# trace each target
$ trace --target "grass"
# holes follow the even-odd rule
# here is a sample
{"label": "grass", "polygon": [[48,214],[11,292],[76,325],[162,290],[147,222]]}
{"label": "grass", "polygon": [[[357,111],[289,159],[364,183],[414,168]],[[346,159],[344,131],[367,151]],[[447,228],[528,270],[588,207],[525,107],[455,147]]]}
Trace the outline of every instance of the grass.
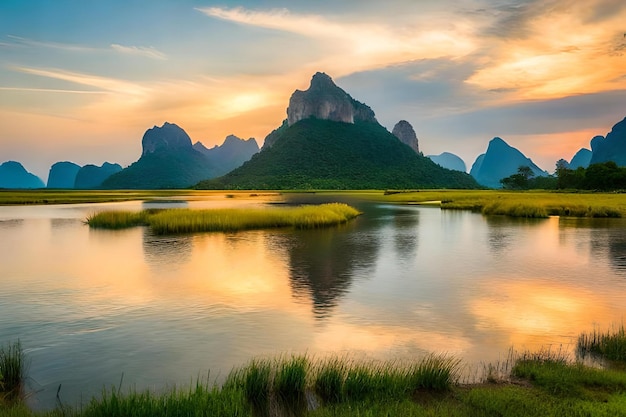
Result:
{"label": "grass", "polygon": [[201,199],[209,197],[242,198],[277,197],[279,193],[230,191],[227,197],[223,191],[189,190],[75,190],[42,189],[30,190],[18,190],[0,189],[0,205],[34,205],[57,204],[100,203],[145,200],[153,200],[182,197],[186,199]]}
{"label": "grass", "polygon": [[626,194],[610,193],[576,193],[537,191],[525,191],[521,192],[489,190],[438,190],[436,191],[415,191],[403,193],[395,193],[384,195],[373,195],[369,197],[382,201],[409,204],[436,204],[445,209],[455,209],[470,210],[487,214],[497,214],[517,217],[542,218],[555,215],[573,217],[626,217]]}
{"label": "grass", "polygon": [[[454,358],[432,355],[410,363],[390,362],[358,362],[345,358],[334,357],[315,361],[305,356],[295,356],[253,360],[247,365],[231,372],[222,386],[198,383],[186,389],[174,389],[158,395],[149,391],[120,393],[119,388],[113,387],[79,408],[62,407],[44,413],[35,413],[19,402],[9,406],[0,404],[0,416],[30,417],[35,416],[115,417],[174,416],[275,416],[281,415],[322,417],[331,416],[516,416],[613,416],[626,415],[626,375],[624,371],[591,368],[571,361],[559,352],[546,351],[515,355],[509,380],[496,383],[483,382],[470,385],[459,385],[457,377],[461,363]],[[304,395],[322,400],[311,407],[306,401],[298,408],[284,408],[284,404],[302,401]],[[11,347],[12,357],[22,350],[17,343]]]}
{"label": "grass", "polygon": [[577,344],[577,350],[580,356],[584,357],[590,355],[611,361],[620,362],[626,365],[626,330],[623,325],[612,331],[601,332],[596,330],[588,333],[584,333],[579,336]]}
{"label": "grass", "polygon": [[16,342],[0,347],[0,403],[4,401],[9,402],[20,399],[23,395],[24,381],[27,363],[19,340]]}
{"label": "grass", "polygon": [[324,227],[344,223],[354,218],[360,214],[357,210],[345,204],[337,203],[331,203],[313,206],[284,207],[237,209],[191,210],[187,209],[153,210],[145,210],[137,213],[121,211],[115,212],[103,212],[92,215],[87,220],[87,224],[93,228],[117,229],[145,225],[150,227],[155,234],[175,234],[199,232],[225,231],[229,232],[256,229],[290,227],[298,229],[307,229]]}
{"label": "grass", "polygon": [[[409,204],[436,204],[445,209],[455,209],[470,210],[487,214],[501,214],[518,217],[541,218],[554,215],[572,217],[626,217],[626,193],[557,192],[547,191],[464,190],[416,190],[406,191],[398,190],[385,192],[374,190],[329,191],[317,190],[316,194],[344,196],[360,199]],[[0,205],[33,204],[59,204],[105,202],[137,200],[148,200],[171,197],[184,197],[190,199],[199,199],[218,196],[225,198],[251,198],[269,195],[265,193],[231,191],[227,194],[223,191],[187,190],[100,190],[96,191],[82,190],[0,190]],[[297,191],[281,192],[287,194]]]}

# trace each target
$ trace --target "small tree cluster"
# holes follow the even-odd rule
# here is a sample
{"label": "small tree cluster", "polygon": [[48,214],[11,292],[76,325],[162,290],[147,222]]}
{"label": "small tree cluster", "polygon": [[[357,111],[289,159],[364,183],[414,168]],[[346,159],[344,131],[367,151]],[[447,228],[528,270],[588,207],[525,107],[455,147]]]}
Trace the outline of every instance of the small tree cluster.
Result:
{"label": "small tree cluster", "polygon": [[569,169],[564,163],[557,163],[556,169],[557,181],[557,189],[573,189],[590,190],[607,191],[626,190],[626,167],[619,167],[614,161],[609,161],[604,163],[592,164],[587,169],[580,167],[575,170]]}

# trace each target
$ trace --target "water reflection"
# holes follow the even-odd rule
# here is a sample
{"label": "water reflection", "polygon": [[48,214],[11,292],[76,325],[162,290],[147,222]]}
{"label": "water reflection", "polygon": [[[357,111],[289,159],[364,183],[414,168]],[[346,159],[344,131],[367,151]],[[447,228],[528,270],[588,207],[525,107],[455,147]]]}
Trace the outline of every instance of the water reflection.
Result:
{"label": "water reflection", "polygon": [[160,269],[164,268],[174,270],[187,263],[190,259],[193,246],[193,240],[192,235],[184,235],[166,236],[156,235],[148,229],[144,229],[142,237],[143,252],[146,263],[151,267],[155,269]]}
{"label": "water reflection", "polygon": [[313,313],[316,318],[324,318],[329,316],[341,296],[346,293],[351,283],[355,269],[367,269],[371,267],[376,258],[376,253],[378,249],[378,240],[374,234],[365,233],[357,237],[348,232],[352,227],[346,226],[341,228],[308,231],[300,233],[296,236],[281,236],[288,241],[286,245],[289,249],[290,283],[295,296],[305,295],[311,298],[313,305]]}
{"label": "water reflection", "polygon": [[564,218],[560,220],[560,226],[562,230],[562,238],[575,240],[581,248],[586,248],[595,258],[608,258],[615,271],[621,276],[626,277],[626,219],[598,219],[576,218]]}

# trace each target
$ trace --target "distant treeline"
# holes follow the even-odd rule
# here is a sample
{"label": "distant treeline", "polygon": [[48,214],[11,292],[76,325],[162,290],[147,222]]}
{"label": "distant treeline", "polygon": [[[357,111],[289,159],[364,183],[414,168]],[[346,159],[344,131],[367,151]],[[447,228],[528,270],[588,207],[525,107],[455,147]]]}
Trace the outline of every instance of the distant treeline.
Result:
{"label": "distant treeline", "polygon": [[619,167],[615,162],[611,161],[601,163],[593,164],[586,168],[580,167],[576,169],[569,169],[563,161],[558,161],[555,174],[551,176],[534,176],[531,169],[525,166],[520,166],[517,173],[505,178],[500,181],[504,189],[515,189],[519,190],[532,189],[586,190],[603,191],[615,191],[626,190],[626,167]]}

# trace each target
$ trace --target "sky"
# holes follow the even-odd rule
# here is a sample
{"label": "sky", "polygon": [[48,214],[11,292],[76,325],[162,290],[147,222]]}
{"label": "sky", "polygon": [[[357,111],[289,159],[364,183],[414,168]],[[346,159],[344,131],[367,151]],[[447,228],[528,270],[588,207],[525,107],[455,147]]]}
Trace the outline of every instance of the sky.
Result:
{"label": "sky", "polygon": [[423,154],[456,153],[469,168],[479,154],[484,153],[491,138],[499,136],[551,173],[560,157],[568,160],[595,135],[605,135],[626,116],[626,3],[622,0],[315,0],[212,1],[208,0],[119,0],[97,1],[61,0],[1,0],[0,5],[0,161],[15,160],[46,181],[51,164],[60,161],[99,165],[106,161],[129,165],[141,156],[141,139],[146,129],[168,122],[178,124],[195,140],[209,147],[222,143],[228,134],[257,139],[258,144],[285,119],[290,95],[297,89],[306,90],[315,71],[325,72],[352,97],[371,106],[381,124],[390,130],[402,118],[413,124]]}

